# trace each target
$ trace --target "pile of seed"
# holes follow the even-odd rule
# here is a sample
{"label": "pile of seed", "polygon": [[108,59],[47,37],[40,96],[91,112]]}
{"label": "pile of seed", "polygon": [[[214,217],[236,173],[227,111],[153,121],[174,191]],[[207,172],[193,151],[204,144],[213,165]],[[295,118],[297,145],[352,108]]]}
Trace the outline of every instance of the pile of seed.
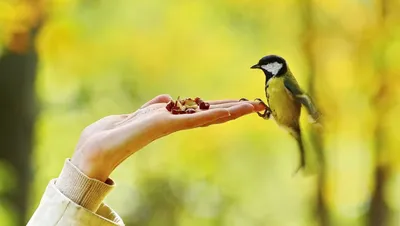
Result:
{"label": "pile of seed", "polygon": [[192,114],[197,112],[198,111],[203,110],[207,110],[210,108],[210,104],[201,100],[202,99],[198,97],[194,98],[196,99],[188,98],[182,100],[178,97],[176,101],[172,100],[167,104],[166,109],[173,114]]}

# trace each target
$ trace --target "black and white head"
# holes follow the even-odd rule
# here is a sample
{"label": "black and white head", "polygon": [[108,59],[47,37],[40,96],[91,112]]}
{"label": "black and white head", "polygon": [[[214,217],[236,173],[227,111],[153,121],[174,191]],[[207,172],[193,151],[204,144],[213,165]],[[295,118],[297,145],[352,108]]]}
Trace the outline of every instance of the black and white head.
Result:
{"label": "black and white head", "polygon": [[286,62],[282,57],[275,55],[269,55],[260,59],[258,63],[252,66],[251,69],[261,69],[265,74],[267,78],[268,79],[274,77],[278,77],[285,74],[287,72],[288,68]]}

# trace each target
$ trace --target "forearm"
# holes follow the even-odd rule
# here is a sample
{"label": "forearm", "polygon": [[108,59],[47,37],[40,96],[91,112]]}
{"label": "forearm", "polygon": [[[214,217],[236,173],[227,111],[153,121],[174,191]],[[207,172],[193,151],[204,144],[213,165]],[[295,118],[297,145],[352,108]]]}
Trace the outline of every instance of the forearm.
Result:
{"label": "forearm", "polygon": [[107,206],[102,203],[107,194],[112,190],[115,185],[111,179],[107,179],[105,183],[88,177],[83,173],[67,159],[61,172],[58,178],[51,180],[46,190],[38,207],[28,224],[29,226],[44,225],[123,225],[123,222],[117,214]]}

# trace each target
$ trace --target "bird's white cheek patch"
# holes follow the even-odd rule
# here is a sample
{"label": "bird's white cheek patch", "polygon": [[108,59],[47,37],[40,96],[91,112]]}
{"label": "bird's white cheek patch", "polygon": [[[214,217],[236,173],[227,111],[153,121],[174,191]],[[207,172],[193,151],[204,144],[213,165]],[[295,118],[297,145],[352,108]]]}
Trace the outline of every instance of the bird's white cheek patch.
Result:
{"label": "bird's white cheek patch", "polygon": [[281,68],[282,68],[283,64],[276,62],[272,63],[270,63],[266,65],[262,65],[261,67],[265,70],[266,70],[274,75],[278,75],[277,74]]}

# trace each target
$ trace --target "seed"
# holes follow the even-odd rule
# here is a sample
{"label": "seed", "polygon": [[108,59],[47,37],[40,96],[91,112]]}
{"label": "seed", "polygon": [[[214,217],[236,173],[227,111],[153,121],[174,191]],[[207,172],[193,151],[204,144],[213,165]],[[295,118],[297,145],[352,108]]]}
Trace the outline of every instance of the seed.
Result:
{"label": "seed", "polygon": [[183,106],[182,103],[179,101],[177,101],[176,105],[179,109],[184,110],[185,110],[184,104]]}
{"label": "seed", "polygon": [[203,110],[208,110],[210,108],[210,104],[205,102],[201,102],[200,105],[200,109]]}
{"label": "seed", "polygon": [[196,113],[197,112],[193,109],[191,108],[187,108],[189,109],[186,109],[185,113],[190,114]]}
{"label": "seed", "polygon": [[181,114],[182,110],[181,112],[179,109],[172,109],[171,113],[174,114]]}
{"label": "seed", "polygon": [[196,102],[196,104],[200,105],[201,102],[204,102],[200,99],[202,98],[196,97],[194,101]]}
{"label": "seed", "polygon": [[174,101],[170,101],[166,106],[166,109],[169,111],[171,111],[174,106],[175,106]]}
{"label": "seed", "polygon": [[197,103],[193,100],[189,98],[189,100],[188,98],[185,102],[185,105],[189,107],[196,106],[197,106]]}

